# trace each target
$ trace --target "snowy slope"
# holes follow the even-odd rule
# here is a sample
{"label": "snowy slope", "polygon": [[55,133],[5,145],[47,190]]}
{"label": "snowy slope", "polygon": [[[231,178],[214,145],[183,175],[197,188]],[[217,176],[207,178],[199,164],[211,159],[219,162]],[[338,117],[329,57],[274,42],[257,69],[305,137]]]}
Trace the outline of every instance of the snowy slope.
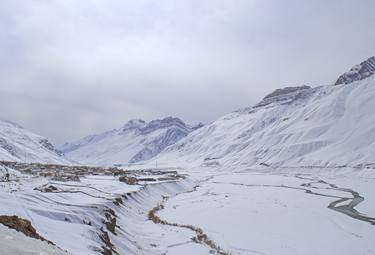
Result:
{"label": "snowy slope", "polygon": [[[7,169],[10,174],[10,181],[0,183],[0,215],[16,215],[21,218],[28,220],[41,236],[52,242],[58,247],[72,255],[127,254],[166,254],[169,246],[189,241],[194,235],[188,229],[177,234],[174,227],[162,228],[148,219],[148,211],[166,196],[170,196],[193,189],[193,184],[188,179],[176,177],[171,179],[159,180],[171,176],[160,172],[138,172],[134,175],[140,178],[152,177],[156,179],[145,186],[141,180],[139,185],[129,185],[123,182],[119,181],[119,177],[109,173],[105,174],[91,169],[96,175],[84,174],[80,175],[79,181],[60,181],[55,178],[39,176],[47,171],[54,172],[53,168],[49,170],[34,167],[33,174],[25,174],[13,169]],[[0,255],[23,254],[52,254],[63,254],[62,252],[52,251],[53,246],[45,250],[42,244],[32,240],[16,246],[16,240],[8,241],[5,246],[0,240]],[[10,240],[17,237],[8,231],[4,232],[0,223],[0,239],[4,236]],[[4,168],[0,168],[0,180],[4,172]],[[68,173],[63,170],[59,172],[62,176]],[[191,246],[200,248],[200,244],[191,244]],[[203,247],[202,249],[208,254],[209,250]],[[11,252],[3,253],[4,249]]]}
{"label": "snowy slope", "polygon": [[41,136],[35,134],[29,131],[14,123],[7,121],[0,120],[0,160],[21,161],[33,162],[56,163],[68,163],[69,161],[63,158],[60,152],[56,150],[52,144],[45,138]]}
{"label": "snowy slope", "polygon": [[68,253],[61,250],[54,246],[50,245],[46,242],[45,242],[28,237],[17,231],[8,228],[0,224],[0,245],[1,249],[0,251],[0,255],[34,255],[48,254],[49,255],[68,255]]}
{"label": "snowy slope", "polygon": [[177,118],[168,117],[160,120],[154,120],[148,123],[142,120],[132,120],[127,123],[123,127],[95,135],[88,136],[76,142],[64,144],[60,149],[70,158],[81,163],[107,165],[133,163],[151,158],[155,156],[166,147],[175,143],[195,129],[201,126],[192,127]]}
{"label": "snowy slope", "polygon": [[[252,107],[233,112],[202,128],[192,133],[187,137],[174,145],[169,147],[158,156],[158,162],[173,163],[178,159],[181,164],[192,163],[196,165],[213,166],[241,167],[252,166],[261,164],[291,166],[340,166],[344,165],[357,166],[361,164],[370,165],[375,163],[375,76],[370,75],[366,78],[358,77],[354,82],[336,86],[324,86],[313,88],[305,86],[277,90],[264,98],[260,103]],[[357,66],[348,73],[362,69]]]}

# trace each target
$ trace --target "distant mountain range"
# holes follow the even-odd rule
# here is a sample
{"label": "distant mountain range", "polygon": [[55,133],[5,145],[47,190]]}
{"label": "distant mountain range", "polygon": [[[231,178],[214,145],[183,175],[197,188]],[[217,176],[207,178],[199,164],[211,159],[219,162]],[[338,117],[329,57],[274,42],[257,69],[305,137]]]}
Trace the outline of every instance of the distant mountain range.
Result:
{"label": "distant mountain range", "polygon": [[102,165],[122,165],[133,164],[150,160],[173,165],[183,164],[208,166],[249,167],[256,165],[279,166],[375,166],[375,74],[375,57],[371,57],[340,76],[334,84],[328,86],[310,87],[305,85],[278,89],[263,98],[258,104],[230,113],[207,125],[190,126],[177,118],[169,117],[148,122],[141,120],[131,120],[123,126],[106,132],[85,137],[77,141],[65,144],[58,150],[45,138],[28,131],[16,124],[0,120],[0,160],[64,163],[78,162],[83,164]]}
{"label": "distant mountain range", "polygon": [[65,144],[59,149],[69,158],[75,161],[86,164],[113,165],[119,165],[123,164],[134,163],[152,158],[157,155],[168,146],[175,143],[193,131],[201,127],[202,124],[194,126],[187,125],[181,119],[170,117],[162,119],[148,122],[141,120],[131,120],[122,127],[102,133],[85,137],[75,142]]}

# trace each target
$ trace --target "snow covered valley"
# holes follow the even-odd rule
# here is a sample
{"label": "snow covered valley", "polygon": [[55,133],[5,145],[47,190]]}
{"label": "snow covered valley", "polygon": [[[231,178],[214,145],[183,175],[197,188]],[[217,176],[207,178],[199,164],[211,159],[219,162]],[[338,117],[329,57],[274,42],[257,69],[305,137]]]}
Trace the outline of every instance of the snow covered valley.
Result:
{"label": "snow covered valley", "polygon": [[114,255],[143,254],[147,255],[254,254],[279,255],[371,255],[375,254],[375,79],[375,58],[370,58],[340,77],[334,86],[309,87],[305,86],[283,88],[272,92],[256,105],[230,113],[204,126],[190,126],[173,117],[149,122],[138,120],[129,122],[123,127],[67,144],[59,151],[45,138],[34,134],[12,123],[0,121],[0,199],[0,255],[29,254]]}
{"label": "snow covered valley", "polygon": [[[375,171],[371,169],[275,169],[267,168],[230,171],[223,168],[204,167],[187,169],[175,169],[126,171],[118,170],[115,175],[107,169],[98,168],[79,176],[79,180],[66,178],[70,173],[66,171],[50,175],[48,169],[38,170],[33,166],[33,173],[8,169],[10,173],[9,182],[0,182],[0,215],[15,215],[30,221],[40,235],[53,243],[63,252],[74,255],[89,254],[289,254],[375,254],[375,196],[372,191],[375,184]],[[31,249],[46,250],[39,242]],[[7,242],[11,235],[7,233],[0,243]],[[10,248],[0,254],[17,254],[16,245],[14,253],[9,253]],[[120,176],[126,176],[126,181],[120,181]],[[35,254],[26,252],[18,254]]]}
{"label": "snow covered valley", "polygon": [[[279,171],[273,171],[226,173],[216,175],[200,185],[195,192],[182,194],[169,199],[164,205],[164,209],[159,212],[160,217],[169,222],[198,226],[228,254],[375,254],[375,197],[372,191],[375,183],[374,179],[365,179],[353,173],[344,177],[339,174],[313,174],[314,171],[288,171],[283,174]],[[190,254],[181,246],[177,254]]]}

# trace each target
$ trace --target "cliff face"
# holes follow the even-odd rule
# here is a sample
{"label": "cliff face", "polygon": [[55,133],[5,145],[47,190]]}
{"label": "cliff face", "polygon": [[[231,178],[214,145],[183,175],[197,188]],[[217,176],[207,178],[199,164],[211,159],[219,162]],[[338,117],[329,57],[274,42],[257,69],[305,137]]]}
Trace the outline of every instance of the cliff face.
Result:
{"label": "cliff face", "polygon": [[374,74],[375,72],[375,57],[370,57],[370,58],[363,62],[353,67],[347,72],[340,76],[336,82],[335,85],[348,84],[353,82],[356,81],[362,80]]}

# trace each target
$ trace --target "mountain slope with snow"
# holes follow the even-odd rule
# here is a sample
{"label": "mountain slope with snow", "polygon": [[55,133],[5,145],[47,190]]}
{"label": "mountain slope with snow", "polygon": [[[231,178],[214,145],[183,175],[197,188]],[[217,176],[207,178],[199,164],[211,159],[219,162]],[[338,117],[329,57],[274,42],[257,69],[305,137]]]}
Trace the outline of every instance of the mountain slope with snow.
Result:
{"label": "mountain slope with snow", "polygon": [[313,88],[305,86],[277,90],[264,98],[261,102],[253,107],[242,109],[224,116],[216,121],[192,133],[187,137],[174,145],[168,148],[158,156],[158,161],[173,164],[177,159],[182,165],[186,163],[207,166],[248,167],[261,164],[279,166],[342,166],[375,165],[375,76],[370,75],[366,78],[357,79],[353,82],[338,86],[324,86]]}
{"label": "mountain slope with snow", "polygon": [[72,143],[64,144],[60,149],[70,158],[81,163],[107,165],[135,163],[139,161],[150,159],[155,156],[166,147],[175,143],[194,130],[201,127],[200,125],[192,127],[177,118],[168,117],[160,120],[154,120],[148,123],[142,120],[132,120],[127,123],[123,127],[95,135],[91,135]]}
{"label": "mountain slope with snow", "polygon": [[362,80],[374,74],[375,72],[375,57],[370,57],[370,58],[360,64],[353,67],[347,72],[340,76],[336,82],[335,85],[347,84],[351,83],[355,81]]}
{"label": "mountain slope with snow", "polygon": [[69,163],[69,161],[63,158],[61,152],[57,151],[51,143],[45,138],[41,136],[35,134],[14,123],[8,121],[0,120],[0,160],[19,161],[35,162],[50,163]]}

